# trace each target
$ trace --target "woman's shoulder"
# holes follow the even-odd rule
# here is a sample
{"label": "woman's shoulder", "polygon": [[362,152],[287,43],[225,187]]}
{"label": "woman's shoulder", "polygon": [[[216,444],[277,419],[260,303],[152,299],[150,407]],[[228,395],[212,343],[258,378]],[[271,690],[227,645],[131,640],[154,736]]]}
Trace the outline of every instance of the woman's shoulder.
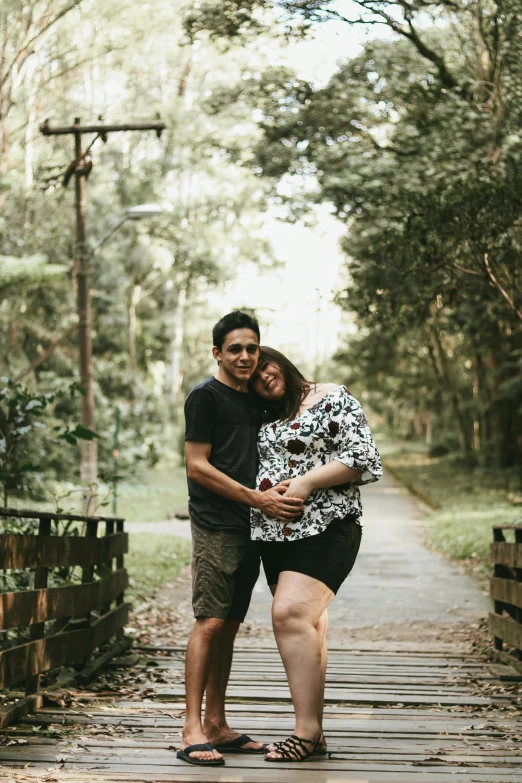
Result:
{"label": "woman's shoulder", "polygon": [[344,399],[348,399],[357,404],[359,403],[353,396],[346,386],[342,384],[334,383],[325,383],[321,390],[324,392],[323,397],[329,397],[336,396]]}
{"label": "woman's shoulder", "polygon": [[330,400],[335,399],[338,404],[341,408],[354,411],[358,409],[362,408],[361,404],[358,399],[356,399],[345,385],[333,384],[327,384],[332,387],[330,391],[326,392],[325,395]]}
{"label": "woman's shoulder", "polygon": [[326,382],[325,383],[317,384],[318,388],[320,385],[320,390],[324,392],[324,394],[328,394],[336,390],[346,388],[342,386],[341,387],[338,383],[334,383]]}

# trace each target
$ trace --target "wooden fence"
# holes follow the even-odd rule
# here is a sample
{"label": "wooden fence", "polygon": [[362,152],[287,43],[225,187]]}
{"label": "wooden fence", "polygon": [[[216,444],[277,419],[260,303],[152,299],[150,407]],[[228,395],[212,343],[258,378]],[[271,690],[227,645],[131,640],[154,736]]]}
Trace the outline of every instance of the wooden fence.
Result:
{"label": "wooden fence", "polygon": [[[502,659],[514,663],[519,669],[522,665],[522,526],[508,527],[497,526],[493,527],[494,542],[491,546],[491,559],[494,566],[494,573],[490,585],[490,593],[494,603],[494,613],[490,613],[489,622],[490,629],[494,639],[495,647]],[[506,534],[508,530],[513,531],[514,541],[506,541]],[[508,656],[504,650],[504,644],[511,648]]]}
{"label": "wooden fence", "polygon": [[[9,509],[0,509],[0,519],[8,517],[20,520],[38,520],[38,532],[34,534],[0,534],[0,567],[6,574],[12,569],[34,571],[33,588],[0,593],[0,630],[29,628],[29,640],[0,651],[0,689],[25,684],[26,695],[34,693],[40,688],[40,674],[67,664],[86,663],[90,654],[115,635],[122,635],[124,626],[128,621],[128,606],[124,601],[124,592],[129,583],[124,564],[124,556],[128,548],[128,535],[123,531],[124,519],[91,517]],[[48,588],[48,577],[52,568],[81,568],[81,582]],[[81,523],[78,535],[63,535],[58,531],[60,521]],[[103,523],[106,529],[98,530]]]}

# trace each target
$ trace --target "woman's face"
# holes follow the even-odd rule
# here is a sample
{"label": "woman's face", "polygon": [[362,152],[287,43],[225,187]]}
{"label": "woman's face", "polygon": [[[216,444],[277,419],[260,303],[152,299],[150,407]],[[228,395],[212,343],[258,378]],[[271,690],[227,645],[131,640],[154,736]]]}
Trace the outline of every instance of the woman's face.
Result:
{"label": "woman's face", "polygon": [[268,363],[265,359],[260,359],[252,381],[252,390],[264,399],[273,400],[278,400],[282,398],[286,391],[286,387],[283,374],[279,366],[274,363]]}

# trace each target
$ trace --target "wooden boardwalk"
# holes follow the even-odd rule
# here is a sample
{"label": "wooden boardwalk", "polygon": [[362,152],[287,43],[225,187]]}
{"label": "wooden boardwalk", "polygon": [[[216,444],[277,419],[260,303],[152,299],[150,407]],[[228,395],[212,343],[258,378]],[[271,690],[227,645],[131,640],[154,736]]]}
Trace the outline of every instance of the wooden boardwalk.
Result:
{"label": "wooden boardwalk", "polygon": [[[49,704],[7,731],[0,747],[1,776],[17,782],[36,779],[43,781],[220,781],[232,783],[253,783],[260,781],[312,783],[336,781],[399,783],[511,783],[522,780],[522,725],[516,673],[511,667],[487,665],[479,657],[434,652],[381,651],[361,648],[331,651],[328,675],[325,733],[329,744],[329,758],[301,764],[267,764],[261,756],[227,755],[226,767],[206,769],[181,763],[174,757],[183,720],[183,650],[176,648],[139,649],[132,667],[113,672],[121,693],[114,695],[103,678],[83,692],[75,690],[71,707]],[[231,725],[266,742],[285,738],[293,729],[291,706],[283,669],[276,649],[243,648],[236,651],[229,693]]]}

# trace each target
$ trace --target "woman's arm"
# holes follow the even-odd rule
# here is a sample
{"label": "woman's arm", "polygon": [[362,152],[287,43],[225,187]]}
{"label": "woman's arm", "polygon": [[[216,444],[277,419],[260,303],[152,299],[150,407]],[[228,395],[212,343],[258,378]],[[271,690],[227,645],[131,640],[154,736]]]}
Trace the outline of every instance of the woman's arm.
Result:
{"label": "woman's arm", "polygon": [[287,486],[286,497],[296,497],[306,500],[312,492],[319,489],[356,481],[361,478],[362,473],[349,467],[335,459],[325,465],[316,467],[302,476],[282,482],[279,486]]}

